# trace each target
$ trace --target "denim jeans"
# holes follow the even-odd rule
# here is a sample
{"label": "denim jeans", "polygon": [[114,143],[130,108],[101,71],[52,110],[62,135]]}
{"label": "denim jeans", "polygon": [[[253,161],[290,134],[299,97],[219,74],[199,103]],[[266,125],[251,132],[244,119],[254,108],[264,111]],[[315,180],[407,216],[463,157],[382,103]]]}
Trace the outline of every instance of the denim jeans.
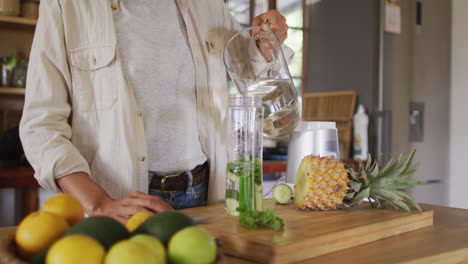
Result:
{"label": "denim jeans", "polygon": [[[162,199],[172,207],[177,210],[178,209],[190,208],[194,207],[205,206],[207,205],[208,181],[207,181],[194,187],[190,187],[185,191],[180,191],[173,193],[165,193],[160,190],[149,189],[149,194],[160,197]],[[193,185],[192,184],[191,173],[189,176],[189,186]],[[149,182],[151,182],[151,176],[149,176]]]}

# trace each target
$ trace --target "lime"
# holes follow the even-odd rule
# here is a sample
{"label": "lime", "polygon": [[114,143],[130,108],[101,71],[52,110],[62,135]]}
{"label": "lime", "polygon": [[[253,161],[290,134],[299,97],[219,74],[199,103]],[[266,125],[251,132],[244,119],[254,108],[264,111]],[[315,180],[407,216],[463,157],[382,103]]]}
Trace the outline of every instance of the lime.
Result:
{"label": "lime", "polygon": [[197,227],[188,227],[176,233],[169,242],[168,247],[168,255],[170,263],[179,264],[200,264],[213,263],[216,259],[216,251],[217,251],[215,239],[206,231]]}
{"label": "lime", "polygon": [[235,200],[237,199],[230,198],[226,198],[226,208],[228,212],[230,215],[239,216],[239,212],[236,210],[239,206],[239,201]]}
{"label": "lime", "polygon": [[280,204],[286,204],[291,200],[293,193],[291,187],[286,184],[277,184],[273,189],[273,197],[276,202]]}
{"label": "lime", "polygon": [[92,216],[82,220],[76,224],[66,232],[66,235],[81,234],[89,236],[95,239],[99,242],[104,246],[106,250],[110,248],[116,242],[129,237],[129,233],[125,227],[120,223],[112,218],[105,216]]}
{"label": "lime", "polygon": [[160,240],[155,237],[149,235],[143,234],[138,234],[129,239],[129,241],[131,241],[139,243],[149,248],[157,258],[158,260],[157,264],[158,263],[162,263],[160,264],[166,263],[166,250],[163,244]]}
{"label": "lime", "polygon": [[191,226],[195,224],[192,218],[189,216],[180,212],[168,211],[166,212],[159,213],[150,217],[143,223],[133,232],[136,234],[141,234],[139,233],[149,234],[158,238],[163,244],[167,244],[167,243],[174,233],[186,227]]}

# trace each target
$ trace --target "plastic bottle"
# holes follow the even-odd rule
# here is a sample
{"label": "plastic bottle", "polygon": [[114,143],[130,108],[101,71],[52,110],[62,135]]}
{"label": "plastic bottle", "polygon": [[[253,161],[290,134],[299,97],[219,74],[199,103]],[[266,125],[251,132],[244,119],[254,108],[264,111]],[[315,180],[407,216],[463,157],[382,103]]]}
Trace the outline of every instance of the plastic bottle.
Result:
{"label": "plastic bottle", "polygon": [[368,150],[368,129],[369,117],[366,115],[364,107],[361,103],[358,107],[358,111],[354,116],[353,124],[354,122],[354,135],[353,139],[354,143],[354,153],[353,157],[356,159],[367,160]]}

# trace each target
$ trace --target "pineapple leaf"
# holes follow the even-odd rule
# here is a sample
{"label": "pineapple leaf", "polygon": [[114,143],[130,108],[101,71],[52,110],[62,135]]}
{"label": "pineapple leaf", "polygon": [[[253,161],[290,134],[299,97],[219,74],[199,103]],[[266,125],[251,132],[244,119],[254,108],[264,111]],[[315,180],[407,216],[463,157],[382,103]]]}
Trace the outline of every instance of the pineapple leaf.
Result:
{"label": "pineapple leaf", "polygon": [[371,179],[373,179],[377,178],[377,177],[379,173],[379,168],[380,170],[378,163],[376,162],[375,161],[374,166],[372,170],[369,175],[370,180]]}
{"label": "pineapple leaf", "polygon": [[[398,176],[399,174],[397,170],[396,171],[397,166],[393,166],[388,170],[386,175],[383,175],[379,178],[385,178],[392,179]],[[396,165],[396,164],[397,163],[393,164]]]}
{"label": "pineapple leaf", "polygon": [[352,200],[350,199],[354,199],[353,198],[356,193],[357,192],[352,192],[348,193],[345,197],[345,199]]}
{"label": "pineapple leaf", "polygon": [[376,195],[370,194],[370,196],[373,200],[374,198],[374,202],[371,202],[372,207],[375,208],[379,208],[381,207],[380,198],[379,199]]}
{"label": "pineapple leaf", "polygon": [[362,160],[358,159],[357,161],[358,161],[359,166],[358,170],[361,171],[365,168],[364,164]]}
{"label": "pineapple leaf", "polygon": [[405,180],[409,178],[416,170],[419,166],[420,165],[419,163],[417,164],[411,168],[406,170],[404,173],[396,177],[396,179],[402,181],[400,180]]}
{"label": "pineapple leaf", "polygon": [[397,209],[398,211],[399,207],[390,200],[388,199],[384,199],[385,203],[385,205],[389,204],[390,205],[395,209]]}
{"label": "pineapple leaf", "polygon": [[361,191],[354,197],[353,202],[359,203],[357,202],[359,202],[365,198],[369,196],[370,191],[370,187],[368,187],[366,188]]}
{"label": "pineapple leaf", "polygon": [[403,153],[400,153],[400,154],[396,162],[397,164],[401,164],[401,163],[403,159]]}
{"label": "pineapple leaf", "polygon": [[392,202],[390,199],[388,199],[385,197],[379,195],[373,194],[370,195],[377,198],[374,199],[381,201],[379,202],[381,202],[381,206],[385,206],[387,204],[391,205],[394,209],[398,209],[398,207],[393,203]]}
{"label": "pineapple leaf", "polygon": [[397,206],[400,208],[404,209],[405,211],[410,212],[411,210],[408,206],[404,201],[396,200],[391,201]]}
{"label": "pineapple leaf", "polygon": [[410,211],[409,207],[402,201],[400,200],[393,200],[387,197],[382,197],[382,198],[385,202],[385,204],[387,204],[391,205],[394,209],[398,209],[401,208],[407,211]]}
{"label": "pineapple leaf", "polygon": [[391,185],[395,183],[395,180],[392,178],[379,178],[375,180],[372,185],[375,188],[384,188]]}
{"label": "pineapple leaf", "polygon": [[393,200],[403,200],[403,198],[393,192],[393,191],[380,188],[373,188],[372,191],[375,194],[388,199]]}
{"label": "pineapple leaf", "polygon": [[351,170],[350,169],[349,174],[353,180],[354,179],[356,181],[360,180],[359,179],[358,176],[358,172],[354,171],[355,170]]}
{"label": "pineapple leaf", "polygon": [[422,210],[418,203],[412,197],[405,193],[400,191],[393,191],[402,197],[412,206],[421,212],[422,212]]}
{"label": "pineapple leaf", "polygon": [[394,162],[393,158],[389,161],[388,161],[384,167],[380,172],[381,177],[383,177],[388,171],[392,171],[390,170],[391,166],[392,166],[395,164],[395,160]]}
{"label": "pineapple leaf", "polygon": [[404,162],[400,167],[398,170],[398,174],[400,175],[400,174],[404,173],[411,163],[412,160],[415,154],[416,149],[413,149],[411,153],[408,156]]}
{"label": "pineapple leaf", "polygon": [[369,170],[372,164],[372,158],[370,154],[368,152],[368,158],[367,163],[365,169],[367,171]]}
{"label": "pineapple leaf", "polygon": [[362,183],[357,182],[353,181],[350,184],[351,189],[356,192],[359,192],[361,187]]}
{"label": "pineapple leaf", "polygon": [[413,187],[419,185],[420,183],[419,181],[407,180],[409,181],[397,182],[395,183],[385,187],[385,189],[390,190],[405,190],[405,189]]}
{"label": "pineapple leaf", "polygon": [[359,178],[360,182],[364,184],[364,186],[368,186],[369,185],[369,181],[367,175],[367,173],[362,174]]}

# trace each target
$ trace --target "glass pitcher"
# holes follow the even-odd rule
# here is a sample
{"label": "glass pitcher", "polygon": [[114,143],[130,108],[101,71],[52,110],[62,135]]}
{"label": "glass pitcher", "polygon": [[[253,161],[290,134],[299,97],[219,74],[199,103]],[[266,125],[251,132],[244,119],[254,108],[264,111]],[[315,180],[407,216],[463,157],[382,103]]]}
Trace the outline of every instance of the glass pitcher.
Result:
{"label": "glass pitcher", "polygon": [[225,66],[233,82],[236,86],[239,92],[244,95],[261,95],[264,109],[264,124],[263,135],[269,138],[279,138],[288,134],[293,131],[300,121],[298,97],[297,92],[295,88],[277,35],[271,29],[264,27],[249,27],[239,32],[230,39],[225,48],[223,54],[223,58]]}
{"label": "glass pitcher", "polygon": [[262,210],[263,201],[262,186],[262,154],[263,138],[262,134],[263,126],[263,116],[262,97],[258,95],[245,95],[236,94],[229,97],[228,120],[228,156],[226,184],[226,208],[228,213],[232,215],[238,215],[237,207],[249,210]]}

